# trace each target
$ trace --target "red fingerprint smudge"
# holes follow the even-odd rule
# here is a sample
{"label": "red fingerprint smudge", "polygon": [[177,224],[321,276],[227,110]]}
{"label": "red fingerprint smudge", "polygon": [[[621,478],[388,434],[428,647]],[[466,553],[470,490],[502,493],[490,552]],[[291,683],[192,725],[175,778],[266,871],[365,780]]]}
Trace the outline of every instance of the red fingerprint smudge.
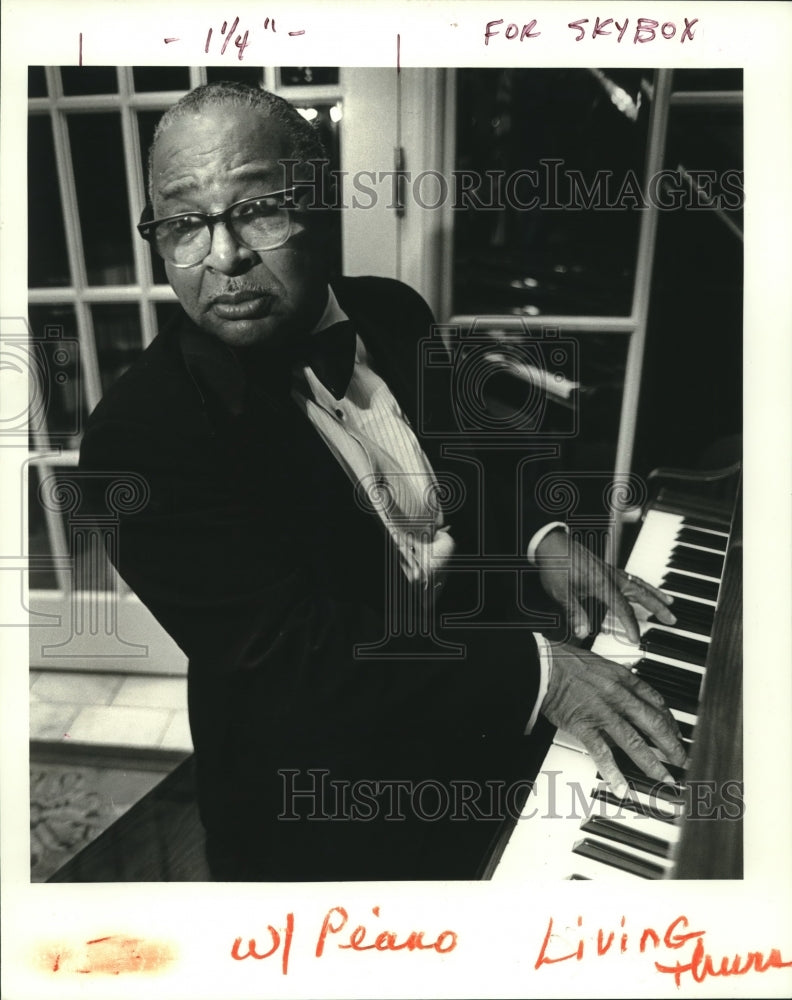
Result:
{"label": "red fingerprint smudge", "polygon": [[176,961],[176,949],[171,943],[123,935],[110,935],[89,940],[82,944],[51,943],[38,947],[33,961],[40,970],[55,973],[119,975],[123,973],[152,973],[164,971]]}

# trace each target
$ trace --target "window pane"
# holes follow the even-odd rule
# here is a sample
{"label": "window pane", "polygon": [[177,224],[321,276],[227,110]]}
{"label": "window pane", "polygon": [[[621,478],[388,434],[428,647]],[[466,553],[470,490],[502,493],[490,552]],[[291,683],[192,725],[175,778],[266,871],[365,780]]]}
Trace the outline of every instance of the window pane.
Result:
{"label": "window pane", "polygon": [[[294,101],[295,106],[306,112],[304,116],[315,126],[325,148],[331,171],[340,171],[340,123],[342,118],[340,102],[324,103],[315,102],[311,103]],[[330,228],[328,243],[330,271],[331,278],[340,277],[342,269],[342,229],[340,212],[331,212],[327,221]]]}
{"label": "window pane", "polygon": [[280,69],[280,81],[282,86],[303,86],[334,85],[338,84],[339,78],[338,67],[284,67]]}
{"label": "window pane", "polygon": [[671,106],[665,164],[668,170],[702,171],[697,180],[705,193],[718,202],[719,212],[702,200],[697,205],[684,182],[676,186],[689,199],[676,209],[659,212],[655,262],[644,367],[652,376],[643,380],[635,453],[636,468],[642,472],[656,466],[697,467],[708,449],[742,432],[742,357],[743,261],[742,222],[740,173],[743,165],[742,108],[704,109]]}
{"label": "window pane", "polygon": [[142,352],[142,339],[138,306],[133,304],[100,304],[92,307],[95,338],[103,392],[107,391],[116,380]]}
{"label": "window pane", "polygon": [[627,354],[628,336],[619,334],[601,334],[591,332],[583,334],[567,334],[578,344],[579,372],[578,379],[585,390],[579,398],[578,434],[565,443],[567,467],[579,470],[599,471],[610,470],[614,467]]}
{"label": "window pane", "polygon": [[30,287],[48,287],[69,285],[70,281],[63,220],[63,215],[56,170],[51,122],[49,115],[31,115],[28,124],[28,270]]}
{"label": "window pane", "polygon": [[57,581],[54,571],[51,567],[37,565],[40,559],[43,564],[52,553],[45,517],[38,494],[40,475],[37,467],[29,464],[28,489],[28,550],[30,558],[29,585],[31,589],[57,589]]}
{"label": "window pane", "polygon": [[641,207],[621,194],[626,184],[642,185],[649,105],[643,90],[642,70],[463,70],[459,70],[456,170],[464,173],[464,184],[476,193],[460,198],[460,178],[457,174],[454,222],[454,313],[559,314],[629,314]]}
{"label": "window pane", "polygon": [[72,66],[60,68],[64,95],[71,95],[117,94],[118,90],[116,68],[111,66],[87,66],[79,67]]}
{"label": "window pane", "polygon": [[149,152],[155,129],[157,124],[164,113],[164,109],[152,111],[147,110],[138,112],[137,117],[139,137],[139,143],[141,154],[141,163],[143,170],[143,175],[148,184],[148,160]]}
{"label": "window pane", "polygon": [[669,119],[665,159],[665,168],[680,175],[681,184],[675,182],[673,186],[683,188],[690,205],[696,210],[715,213],[715,207],[705,208],[710,203],[723,210],[724,226],[729,220],[742,231],[743,203],[743,110],[741,106],[728,106],[699,108],[683,106],[671,107]]}
{"label": "window pane", "polygon": [[148,91],[187,91],[189,87],[189,70],[185,67],[133,67],[134,89],[139,92]]}
{"label": "window pane", "polygon": [[[141,153],[141,164],[145,181],[148,200],[148,163],[149,151],[156,126],[165,109],[153,111],[141,111],[137,113],[137,117],[139,136],[139,145]],[[153,279],[155,284],[168,284],[162,259],[154,251],[150,250],[153,272]],[[135,233],[135,239],[140,239],[139,235]]]}
{"label": "window pane", "polygon": [[[263,84],[263,69],[253,66],[242,66],[235,65],[207,67],[207,82],[231,81],[245,83],[255,87]],[[233,43],[233,39],[226,52],[227,56]],[[234,46],[234,52],[238,51]],[[215,32],[215,37],[219,34]]]}
{"label": "window pane", "polygon": [[79,447],[80,434],[87,414],[82,392],[76,322],[73,306],[68,305],[29,306],[29,317],[34,347],[40,371],[38,375],[42,382],[41,391],[45,403],[43,416],[51,441],[72,449]]}
{"label": "window pane", "polygon": [[28,97],[44,97],[48,96],[44,68],[39,66],[30,66],[28,69]]}
{"label": "window pane", "polygon": [[[71,565],[72,570],[71,585],[74,590],[101,592],[115,589],[115,572],[110,563],[99,530],[86,531],[85,517],[66,512],[64,520],[68,550],[72,560]],[[72,470],[51,467],[49,474],[54,476],[57,483],[67,484],[74,481]],[[62,494],[67,497],[72,490],[66,484]],[[48,492],[51,496],[54,487],[50,486]],[[103,609],[99,608],[99,614],[103,614]]]}
{"label": "window pane", "polygon": [[332,170],[340,170],[340,137],[339,124],[341,117],[341,103],[310,103],[302,101],[292,101],[302,111],[305,118],[311,122],[317,130],[326,150],[330,164]]}
{"label": "window pane", "polygon": [[683,69],[674,71],[673,80],[673,91],[695,91],[718,90],[740,91],[743,87],[743,73],[741,69]]}
{"label": "window pane", "polygon": [[119,113],[69,115],[69,129],[80,218],[89,285],[99,285],[133,283],[135,279],[132,253],[128,199]]}

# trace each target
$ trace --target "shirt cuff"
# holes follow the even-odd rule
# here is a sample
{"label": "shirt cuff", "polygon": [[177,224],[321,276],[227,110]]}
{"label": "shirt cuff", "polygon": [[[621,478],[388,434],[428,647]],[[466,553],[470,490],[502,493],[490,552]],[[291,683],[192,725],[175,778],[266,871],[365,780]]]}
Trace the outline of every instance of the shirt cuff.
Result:
{"label": "shirt cuff", "polygon": [[530,564],[535,565],[536,553],[539,545],[546,535],[557,528],[563,529],[568,534],[568,526],[562,522],[553,522],[544,526],[535,532],[530,541],[526,553],[526,558]]}
{"label": "shirt cuff", "polygon": [[543,702],[548,690],[552,669],[552,655],[549,642],[541,633],[533,633],[536,641],[539,654],[540,680],[536,702],[525,729],[525,735],[529,735],[535,725]]}

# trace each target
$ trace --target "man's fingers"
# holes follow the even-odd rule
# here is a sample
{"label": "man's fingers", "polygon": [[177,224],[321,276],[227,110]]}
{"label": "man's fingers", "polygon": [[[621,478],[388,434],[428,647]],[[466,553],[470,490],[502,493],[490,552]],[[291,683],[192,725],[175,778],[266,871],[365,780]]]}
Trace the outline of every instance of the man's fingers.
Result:
{"label": "man's fingers", "polygon": [[675,720],[668,709],[661,695],[647,683],[630,673],[623,680],[635,700],[625,704],[625,714],[632,724],[641,730],[668,761],[679,766],[684,766],[687,760],[687,755],[681,740],[681,734]]}
{"label": "man's fingers", "polygon": [[676,618],[669,606],[673,602],[673,598],[647,583],[638,577],[623,573],[621,583],[621,592],[628,600],[641,605],[655,615],[659,621],[665,624],[672,625],[676,623]]}
{"label": "man's fingers", "polygon": [[576,734],[586,748],[602,778],[610,784],[614,794],[622,799],[627,793],[627,785],[624,777],[616,763],[612,752],[606,741],[598,731],[593,729],[585,729]]}
{"label": "man's fingers", "polygon": [[621,666],[585,651],[563,646],[555,650],[549,686],[541,710],[553,724],[569,731],[583,742],[606,780],[617,783],[623,779],[606,744],[606,737],[625,752],[646,775],[657,781],[672,781],[671,777],[660,757],[678,766],[685,766],[686,754],[677,726],[659,694],[644,681]]}
{"label": "man's fingers", "polygon": [[663,698],[651,685],[623,667],[606,660],[599,660],[601,668],[607,679],[603,675],[601,695],[607,699],[603,719],[603,728],[648,775],[659,780],[671,780],[663,765],[658,765],[658,756],[647,744],[646,739],[656,747],[662,757],[675,765],[684,766],[688,760],[678,727]]}
{"label": "man's fingers", "polygon": [[640,632],[635,614],[629,602],[621,592],[616,588],[614,588],[611,605],[611,611],[618,619],[625,631],[630,642],[636,646],[640,640]]}
{"label": "man's fingers", "polygon": [[625,720],[613,717],[606,726],[605,731],[616,746],[623,750],[644,774],[658,782],[673,782],[673,778],[663,763],[658,758],[639,732]]}
{"label": "man's fingers", "polygon": [[583,639],[589,634],[590,628],[590,624],[588,616],[580,603],[572,596],[567,607],[567,614],[569,625],[577,639]]}

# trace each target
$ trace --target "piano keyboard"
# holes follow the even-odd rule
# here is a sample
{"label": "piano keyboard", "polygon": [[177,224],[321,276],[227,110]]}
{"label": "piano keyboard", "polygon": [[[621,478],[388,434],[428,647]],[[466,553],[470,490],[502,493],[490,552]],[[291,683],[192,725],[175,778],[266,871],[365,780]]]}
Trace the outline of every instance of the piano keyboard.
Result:
{"label": "piano keyboard", "polygon": [[[614,753],[631,789],[625,799],[617,799],[600,777],[588,754],[574,738],[559,730],[493,875],[493,879],[545,878],[550,879],[595,879],[611,883],[638,878],[660,879],[670,876],[684,805],[684,773],[665,762],[676,783],[660,786],[644,776],[626,756]],[[609,614],[591,649],[598,654],[632,668],[663,695],[689,749],[694,737],[699,702],[706,679],[706,661],[729,534],[714,521],[649,509],[626,566],[626,571],[675,596],[671,609],[678,620],[673,627],[660,623],[646,610],[634,605],[641,638],[639,646],[632,645],[617,622]]]}

